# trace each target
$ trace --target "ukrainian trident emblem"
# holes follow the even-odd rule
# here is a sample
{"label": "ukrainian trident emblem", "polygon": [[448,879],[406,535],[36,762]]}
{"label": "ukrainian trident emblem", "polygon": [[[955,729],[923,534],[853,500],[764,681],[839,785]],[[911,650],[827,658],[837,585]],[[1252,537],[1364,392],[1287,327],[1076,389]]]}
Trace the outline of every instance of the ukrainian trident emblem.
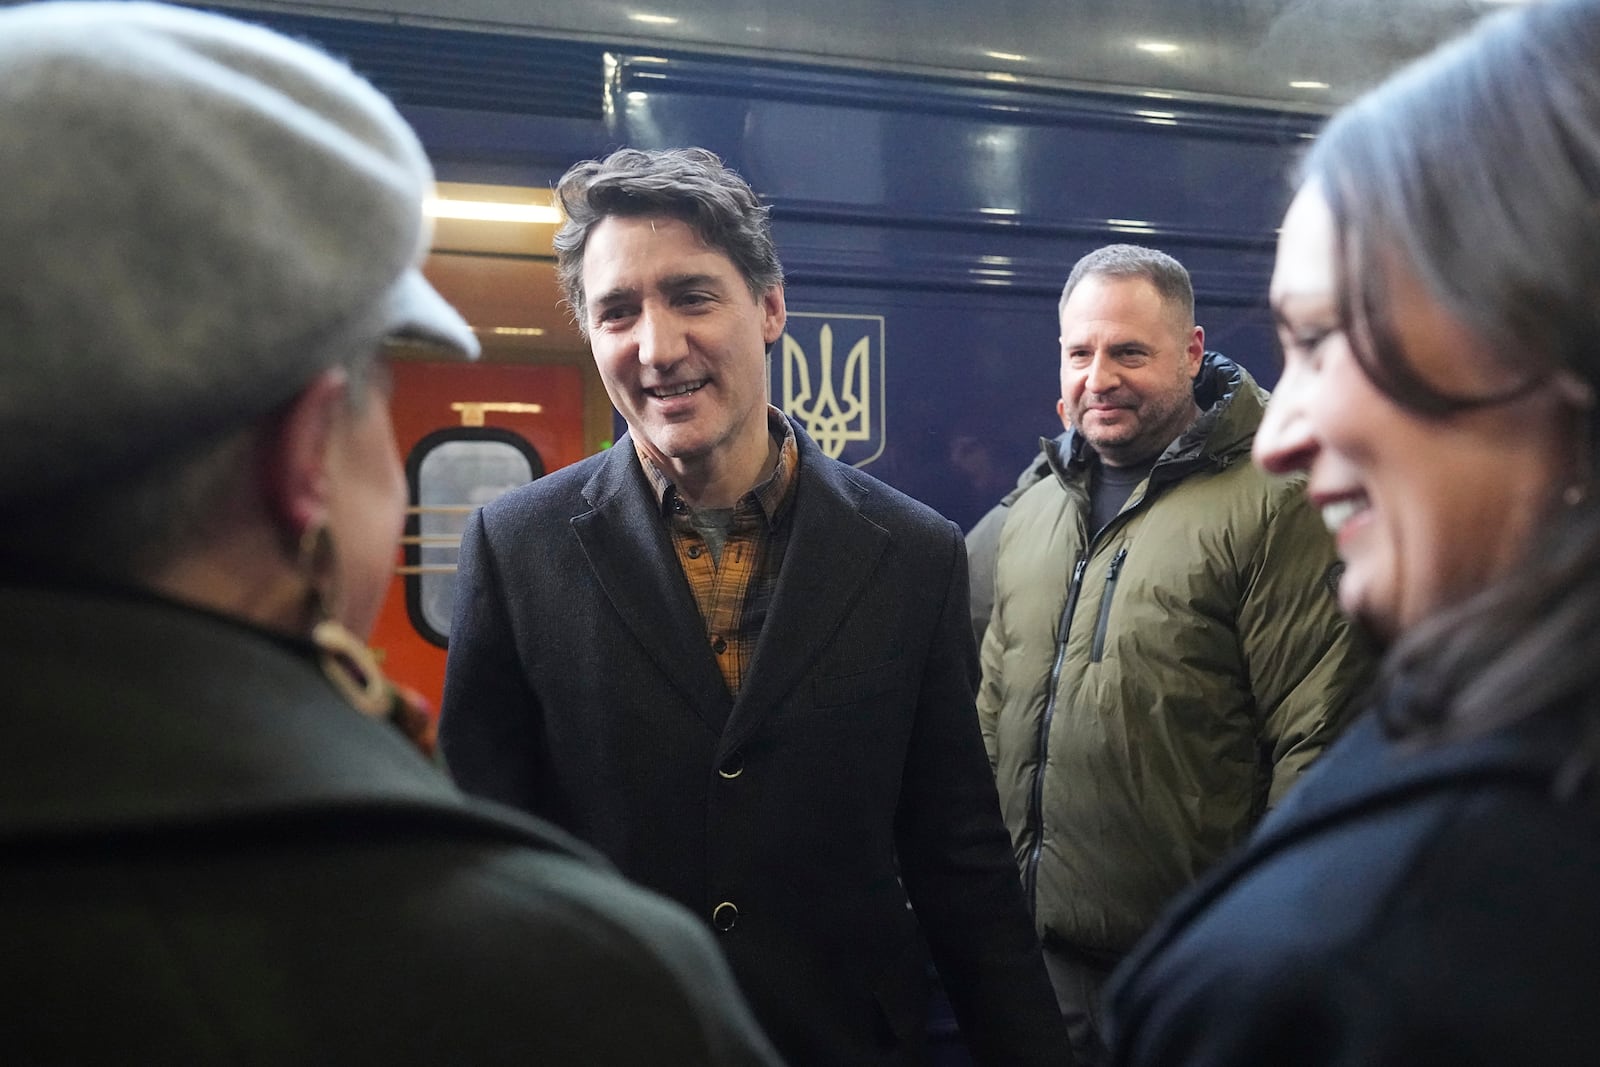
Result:
{"label": "ukrainian trident emblem", "polygon": [[[878,457],[884,449],[883,318],[878,316],[790,313],[782,344],[781,394],[777,399],[778,407],[801,423],[825,454],[862,468]],[[835,351],[841,351],[842,373],[835,375]]]}

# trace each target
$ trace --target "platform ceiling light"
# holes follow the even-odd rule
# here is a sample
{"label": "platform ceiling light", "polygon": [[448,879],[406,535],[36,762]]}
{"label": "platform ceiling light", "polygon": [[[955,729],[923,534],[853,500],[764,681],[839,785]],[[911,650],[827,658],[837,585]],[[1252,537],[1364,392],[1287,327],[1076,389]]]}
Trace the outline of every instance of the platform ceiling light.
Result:
{"label": "platform ceiling light", "polygon": [[1027,58],[1025,55],[1001,51],[990,50],[983,53],[987,56],[994,59],[1015,62],[1024,62]]}
{"label": "platform ceiling light", "polygon": [[1170,54],[1180,51],[1180,46],[1174,43],[1158,41],[1142,41],[1135,44],[1138,49],[1152,54],[1163,55]]}
{"label": "platform ceiling light", "polygon": [[651,25],[676,25],[680,20],[676,17],[646,13],[633,13],[628,16],[629,20]]}
{"label": "platform ceiling light", "polygon": [[477,201],[442,198],[430,198],[424,202],[423,213],[434,218],[479,221],[542,224],[552,225],[562,223],[562,212],[554,205]]}
{"label": "platform ceiling light", "polygon": [[1176,117],[1175,113],[1166,111],[1146,110],[1135,110],[1134,114],[1141,117],[1153,119],[1172,120]]}
{"label": "platform ceiling light", "polygon": [[1148,221],[1110,218],[1105,221],[1109,229],[1119,232],[1145,234],[1153,234],[1155,230]]}
{"label": "platform ceiling light", "polygon": [[1014,83],[1021,81],[1016,75],[1009,72],[1000,72],[985,72],[985,79],[1001,82]]}
{"label": "platform ceiling light", "polygon": [[1137,94],[1145,98],[1166,100],[1175,98],[1174,94],[1169,92],[1153,90],[1145,90]]}
{"label": "platform ceiling light", "polygon": [[1291,88],[1307,90],[1326,90],[1330,88],[1329,83],[1315,80],[1296,80],[1289,83]]}

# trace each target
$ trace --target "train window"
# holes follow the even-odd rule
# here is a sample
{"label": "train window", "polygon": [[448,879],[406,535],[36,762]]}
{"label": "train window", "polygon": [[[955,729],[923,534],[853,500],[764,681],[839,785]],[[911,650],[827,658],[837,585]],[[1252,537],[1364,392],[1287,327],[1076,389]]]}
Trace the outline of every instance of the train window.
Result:
{"label": "train window", "polygon": [[447,645],[460,540],[469,513],[502,493],[545,474],[545,466],[536,448],[518,433],[496,427],[466,426],[438,430],[422,438],[408,456],[407,469],[411,500],[404,543],[407,611],[414,627],[427,640],[442,647]]}

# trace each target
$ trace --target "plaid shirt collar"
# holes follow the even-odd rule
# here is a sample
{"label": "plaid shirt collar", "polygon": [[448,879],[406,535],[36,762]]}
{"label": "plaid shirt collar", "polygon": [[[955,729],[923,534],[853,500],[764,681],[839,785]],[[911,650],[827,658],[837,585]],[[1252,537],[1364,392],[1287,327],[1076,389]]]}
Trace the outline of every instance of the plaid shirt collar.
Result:
{"label": "plaid shirt collar", "polygon": [[[768,432],[772,438],[779,441],[779,458],[773,473],[749,492],[742,500],[754,499],[770,526],[777,522],[789,497],[798,467],[798,447],[790,421],[775,406],[767,405]],[[678,509],[679,500],[674,484],[645,453],[639,443],[635,442],[636,454],[654,492],[662,516],[669,516]]]}

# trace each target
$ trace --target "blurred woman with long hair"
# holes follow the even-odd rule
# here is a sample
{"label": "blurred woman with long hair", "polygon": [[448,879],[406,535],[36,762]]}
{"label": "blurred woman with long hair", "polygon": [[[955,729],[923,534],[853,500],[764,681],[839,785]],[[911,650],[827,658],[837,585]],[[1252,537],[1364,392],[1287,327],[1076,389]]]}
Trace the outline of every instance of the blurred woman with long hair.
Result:
{"label": "blurred woman with long hair", "polygon": [[1340,603],[1390,644],[1373,709],[1321,762],[1243,850],[1175,906],[1121,973],[1111,1001],[1118,1064],[1591,1064],[1600,1050],[1600,510],[1595,488],[1596,394],[1600,387],[1600,3],[1563,0],[1500,15],[1391,80],[1334,118],[1307,157],[1303,183],[1284,221],[1270,294],[1284,354],[1284,372],[1255,445],[1256,461],[1272,472],[1303,471],[1344,560]]}

